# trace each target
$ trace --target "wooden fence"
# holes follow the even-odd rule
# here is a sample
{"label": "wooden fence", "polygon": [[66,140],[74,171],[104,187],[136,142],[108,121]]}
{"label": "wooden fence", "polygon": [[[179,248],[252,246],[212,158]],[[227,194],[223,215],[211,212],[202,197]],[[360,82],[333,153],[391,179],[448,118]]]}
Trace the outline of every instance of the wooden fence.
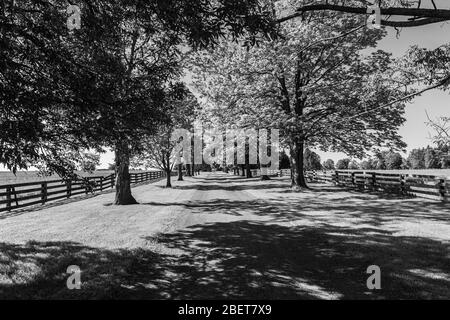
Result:
{"label": "wooden fence", "polygon": [[[32,182],[14,184],[0,185],[0,212],[36,205],[48,203],[47,202],[70,198],[74,196],[99,192],[115,188],[115,173],[108,176],[89,177],[76,180],[67,181],[63,180],[55,180]],[[130,173],[131,184],[136,184],[161,178],[165,176],[164,171],[152,171],[148,172]]]}
{"label": "wooden fence", "polygon": [[331,181],[338,185],[356,188],[362,190],[379,191],[404,195],[409,195],[427,198],[439,199],[443,201],[447,201],[449,197],[450,184],[450,180],[444,177],[429,175],[425,175],[398,173],[386,173],[366,171],[335,171],[332,173],[326,173],[318,174],[318,181]]}
{"label": "wooden fence", "polygon": [[[328,183],[332,183],[339,186],[354,188],[359,190],[378,191],[390,193],[442,200],[446,202],[450,198],[449,194],[450,188],[450,181],[448,178],[430,175],[426,175],[399,173],[386,173],[367,171],[309,171],[304,174],[309,182]],[[284,177],[292,175],[290,169],[284,169],[282,170],[268,170],[268,176],[274,176]],[[261,174],[260,169],[252,170],[252,176],[256,177]]]}

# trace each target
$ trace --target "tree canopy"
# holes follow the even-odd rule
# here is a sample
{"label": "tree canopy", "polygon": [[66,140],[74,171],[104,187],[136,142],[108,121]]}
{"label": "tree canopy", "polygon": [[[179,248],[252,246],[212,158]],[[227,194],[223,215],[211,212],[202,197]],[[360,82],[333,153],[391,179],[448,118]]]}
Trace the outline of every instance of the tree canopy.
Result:
{"label": "tree canopy", "polygon": [[168,80],[179,77],[180,50],[183,45],[198,48],[214,45],[225,33],[235,38],[244,38],[249,45],[256,42],[259,37],[277,37],[269,8],[255,0],[179,1],[107,0],[81,1],[77,4],[81,7],[81,29],[69,30],[66,26],[66,4],[55,0],[37,1],[14,1],[2,2],[0,12],[0,128],[4,133],[0,139],[0,161],[13,171],[41,163],[43,167],[64,177],[72,178],[78,157],[69,155],[82,152],[86,149],[96,149],[100,151],[105,145],[115,149],[118,191],[116,203],[134,203],[129,187],[128,165],[131,154],[140,148],[140,137],[154,132],[154,124],[161,119],[164,106],[164,88]]}
{"label": "tree canopy", "polygon": [[339,0],[327,0],[316,3],[311,3],[308,1],[303,1],[294,8],[294,12],[279,19],[279,23],[300,17],[304,17],[306,13],[317,12],[335,12],[348,13],[362,15],[367,15],[369,6],[375,5],[379,7],[381,16],[380,23],[384,26],[399,28],[408,27],[416,27],[430,24],[446,22],[450,20],[450,9],[445,7],[444,1],[432,0],[427,1],[403,0],[382,0],[378,1],[356,0],[341,1]]}
{"label": "tree canopy", "polygon": [[356,16],[346,16],[324,21],[320,24],[307,22],[300,23],[288,22],[279,28],[280,39],[261,42],[258,47],[247,49],[239,45],[224,41],[212,50],[198,52],[190,61],[197,89],[207,101],[210,112],[220,118],[221,122],[246,127],[250,125],[256,127],[267,126],[281,129],[284,146],[289,146],[293,170],[300,173],[292,181],[293,185],[303,185],[303,150],[304,146],[319,148],[325,151],[343,151],[353,156],[361,157],[374,146],[402,149],[405,145],[398,134],[397,129],[404,121],[404,101],[391,102],[413,92],[409,87],[405,89],[391,82],[393,59],[385,52],[377,51],[369,55],[362,55],[361,50],[375,46],[376,42],[385,34],[381,31],[363,30],[365,20]]}

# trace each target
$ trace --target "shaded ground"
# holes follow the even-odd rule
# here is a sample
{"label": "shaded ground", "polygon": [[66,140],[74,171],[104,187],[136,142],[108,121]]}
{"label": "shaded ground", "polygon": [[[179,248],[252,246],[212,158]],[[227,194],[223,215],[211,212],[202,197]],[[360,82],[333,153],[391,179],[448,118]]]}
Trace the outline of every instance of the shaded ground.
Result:
{"label": "shaded ground", "polygon": [[[163,182],[133,189],[140,205],[121,207],[108,206],[114,195],[107,194],[82,201],[36,211],[0,217],[0,298],[160,298],[303,299],[317,299],[450,298],[450,209],[448,205],[421,199],[391,199],[374,195],[355,193],[317,185],[314,189],[299,194],[287,191],[287,180],[258,181],[212,173],[177,183],[173,191],[162,188]],[[369,291],[366,286],[366,268],[371,265],[379,265],[382,273],[382,291]],[[82,271],[82,289],[69,291],[65,285],[68,276],[65,272],[69,265],[79,265]]]}

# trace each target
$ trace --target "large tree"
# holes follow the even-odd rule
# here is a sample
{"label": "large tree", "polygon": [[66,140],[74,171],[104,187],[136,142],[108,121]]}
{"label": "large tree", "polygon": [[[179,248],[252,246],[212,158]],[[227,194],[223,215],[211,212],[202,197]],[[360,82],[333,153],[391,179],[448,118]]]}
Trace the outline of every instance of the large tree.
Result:
{"label": "large tree", "polygon": [[134,161],[148,168],[157,168],[165,171],[167,176],[166,187],[172,187],[171,180],[171,174],[177,158],[173,151],[178,141],[172,140],[172,135],[176,129],[192,129],[199,106],[196,98],[183,83],[178,82],[174,84],[170,84],[167,89],[166,97],[164,103],[164,120],[158,125],[155,133],[144,138],[142,150],[134,157]]}
{"label": "large tree", "polygon": [[363,57],[361,50],[374,46],[385,33],[375,30],[364,30],[365,22],[363,18],[349,15],[334,17],[320,23],[306,21],[301,23],[287,22],[280,27],[281,39],[261,43],[259,47],[248,50],[226,43],[217,50],[197,55],[193,64],[200,75],[197,79],[198,85],[206,97],[221,108],[227,108],[228,119],[245,124],[280,128],[285,144],[289,147],[292,166],[292,188],[307,187],[303,172],[304,164],[303,154],[306,145],[328,151],[342,151],[361,159],[373,146],[382,146],[395,149],[405,147],[398,133],[398,128],[404,121],[404,104],[395,101],[411,91],[404,91],[393,78],[392,61],[389,54],[379,51]]}
{"label": "large tree", "polygon": [[225,32],[230,32],[235,38],[245,36],[249,44],[254,42],[258,34],[276,36],[269,11],[257,1],[229,0],[206,1],[170,0],[158,1],[130,0],[85,0],[78,3],[81,8],[81,29],[69,31],[66,27],[66,4],[56,0],[26,1],[2,1],[0,9],[0,99],[1,128],[4,133],[0,138],[0,161],[14,171],[41,162],[49,169],[65,177],[72,177],[77,158],[69,159],[67,149],[100,149],[106,145],[115,149],[117,180],[115,204],[136,203],[130,191],[129,162],[131,154],[140,147],[139,138],[144,135],[153,133],[152,126],[160,116],[163,97],[163,84],[177,72],[177,52],[182,44],[196,48],[214,44]]}
{"label": "large tree", "polygon": [[[450,44],[446,43],[436,49],[430,50],[414,47],[405,55],[405,60],[409,63],[409,67],[405,72],[405,77],[407,81],[403,85],[421,85],[422,89],[404,97],[405,100],[419,95],[426,91],[438,88],[445,90],[450,86],[449,55],[448,53]],[[379,0],[371,3],[376,3],[380,8],[381,22],[379,23],[383,26],[399,28],[408,27],[416,27],[436,23],[443,23],[450,20],[450,9],[448,9],[446,0]],[[371,2],[364,0],[349,0],[344,2],[337,0],[328,0],[315,3],[311,3],[308,1],[300,1],[294,8],[291,6],[283,18],[277,20],[280,24],[301,17],[304,19],[314,19],[319,22],[327,21],[331,15],[354,14],[369,18],[368,8]],[[422,76],[426,73],[429,74],[424,78],[420,76],[414,77],[415,73],[410,70],[415,68],[422,69]],[[306,15],[311,14],[313,15],[306,18]]]}

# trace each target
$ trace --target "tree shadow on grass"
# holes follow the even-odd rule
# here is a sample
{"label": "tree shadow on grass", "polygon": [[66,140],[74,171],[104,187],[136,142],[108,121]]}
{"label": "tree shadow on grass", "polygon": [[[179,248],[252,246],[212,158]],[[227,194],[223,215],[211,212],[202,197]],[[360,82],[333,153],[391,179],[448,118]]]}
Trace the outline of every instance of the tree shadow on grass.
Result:
{"label": "tree shadow on grass", "polygon": [[[116,189],[110,188],[112,189],[106,189],[102,191],[97,191],[94,193],[89,193],[77,195],[70,198],[51,201],[41,205],[40,204],[27,207],[4,212],[0,212],[0,220],[23,215],[24,214],[44,210],[49,208],[58,207],[63,205],[72,203],[79,202],[97,197],[102,195],[114,193]],[[160,178],[142,182],[132,184],[133,188],[147,185],[155,183],[165,179],[166,178]],[[108,206],[113,205],[113,202],[105,204]]]}
{"label": "tree shadow on grass", "polygon": [[402,221],[414,221],[446,223],[450,222],[450,210],[446,203],[432,202],[426,203],[420,200],[412,200],[404,201],[395,199],[390,201],[363,195],[346,195],[333,199],[324,199],[316,193],[311,193],[300,198],[290,198],[282,197],[267,199],[235,200],[222,199],[222,198],[203,201],[155,202],[140,203],[141,205],[162,206],[179,206],[189,210],[190,214],[209,214],[213,215],[220,214],[238,216],[243,216],[245,213],[277,222],[301,221],[312,223],[325,221],[347,221],[355,225],[368,224],[375,227],[379,227],[387,223],[394,223]]}
{"label": "tree shadow on grass", "polygon": [[[205,191],[212,190],[235,191],[258,190],[285,189],[289,187],[285,182],[276,180],[272,181],[262,181],[258,178],[252,178],[250,179],[227,179],[223,181],[214,181],[217,179],[212,179],[196,181],[192,181],[192,184],[188,185],[177,186],[178,189],[187,190],[196,190]],[[291,190],[290,189],[285,191],[287,192]]]}
{"label": "tree shadow on grass", "polygon": [[[394,237],[388,233],[369,228],[363,229],[348,228],[319,224],[313,227],[290,227],[256,221],[236,221],[192,226],[183,230],[161,235],[158,240],[165,249],[158,254],[148,249],[130,250],[110,250],[87,247],[77,243],[63,242],[46,243],[31,242],[24,245],[0,243],[0,298],[63,299],[139,299],[214,299],[385,299],[450,298],[449,245],[425,238],[415,237]],[[377,265],[381,267],[382,291],[369,291],[366,286],[367,277],[366,270],[369,265]],[[69,265],[78,265],[81,269],[82,289],[69,291],[66,287],[66,270]]]}

